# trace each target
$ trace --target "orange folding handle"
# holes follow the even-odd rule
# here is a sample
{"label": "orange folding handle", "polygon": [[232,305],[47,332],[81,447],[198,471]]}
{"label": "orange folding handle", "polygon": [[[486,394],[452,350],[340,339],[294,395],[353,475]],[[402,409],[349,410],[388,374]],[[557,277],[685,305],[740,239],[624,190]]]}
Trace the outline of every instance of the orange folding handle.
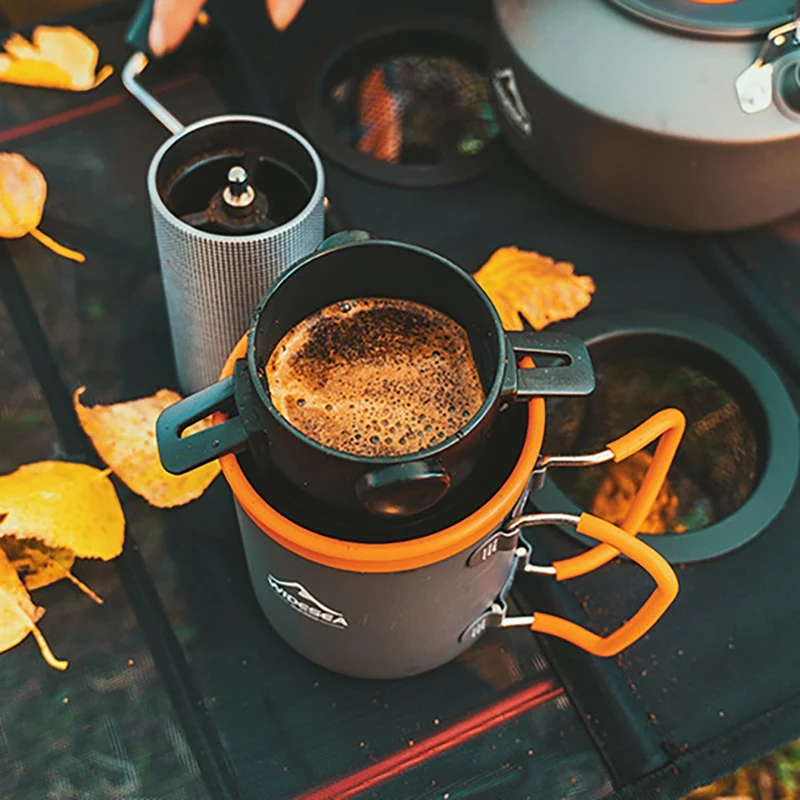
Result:
{"label": "orange folding handle", "polygon": [[[635,615],[616,631],[606,637],[600,636],[568,620],[544,613],[535,612],[530,630],[561,638],[596,656],[607,657],[615,655],[631,645],[653,627],[677,596],[679,588],[677,577],[671,567],[660,554],[624,530],[609,522],[584,513],[576,526],[577,531],[604,543],[616,553],[621,552],[646,570],[656,582],[656,589]],[[563,580],[570,576],[561,573],[558,561],[555,565],[557,580]]]}
{"label": "orange folding handle", "polygon": [[[621,526],[624,531],[635,536],[652,508],[670,469],[685,429],[685,417],[681,411],[672,408],[659,411],[632,431],[609,444],[607,448],[613,455],[613,461],[617,463],[642,450],[661,436],[655,453],[639,489]],[[585,574],[604,566],[625,550],[605,542],[577,556],[554,563],[559,579],[564,580]]]}

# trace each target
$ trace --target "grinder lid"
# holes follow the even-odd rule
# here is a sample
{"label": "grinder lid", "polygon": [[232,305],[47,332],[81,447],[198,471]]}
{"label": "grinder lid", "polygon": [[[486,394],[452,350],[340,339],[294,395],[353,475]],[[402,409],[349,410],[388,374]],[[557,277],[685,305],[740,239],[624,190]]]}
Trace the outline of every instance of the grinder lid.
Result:
{"label": "grinder lid", "polygon": [[657,25],[688,33],[714,37],[741,38],[756,36],[788,22],[793,18],[794,9],[792,0],[608,0],[626,11]]}

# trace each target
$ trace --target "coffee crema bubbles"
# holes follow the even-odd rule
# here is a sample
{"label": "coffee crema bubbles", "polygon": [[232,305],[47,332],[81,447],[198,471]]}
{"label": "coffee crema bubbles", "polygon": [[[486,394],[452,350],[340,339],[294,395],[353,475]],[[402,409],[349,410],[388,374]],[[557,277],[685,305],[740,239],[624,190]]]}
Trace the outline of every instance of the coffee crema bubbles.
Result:
{"label": "coffee crema bubbles", "polygon": [[410,454],[434,446],[463,428],[482,406],[485,396],[466,332],[459,324],[441,312],[413,301],[387,298],[357,298],[335,303],[310,315],[286,333],[270,355],[265,371],[272,402],[279,413],[294,427],[315,441],[338,451],[366,457],[388,457]]}

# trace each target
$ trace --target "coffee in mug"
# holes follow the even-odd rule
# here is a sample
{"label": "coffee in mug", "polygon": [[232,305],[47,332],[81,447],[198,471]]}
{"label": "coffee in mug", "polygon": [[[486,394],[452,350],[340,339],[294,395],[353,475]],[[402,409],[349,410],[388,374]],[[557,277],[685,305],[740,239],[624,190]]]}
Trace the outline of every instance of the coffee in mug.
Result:
{"label": "coffee in mug", "polygon": [[485,396],[466,331],[447,315],[419,303],[402,299],[369,297],[337,302],[310,315],[285,334],[273,351],[266,366],[266,378],[273,405],[283,418],[312,440],[336,450],[364,457],[388,457],[410,454],[432,447],[463,428],[482,406]]}

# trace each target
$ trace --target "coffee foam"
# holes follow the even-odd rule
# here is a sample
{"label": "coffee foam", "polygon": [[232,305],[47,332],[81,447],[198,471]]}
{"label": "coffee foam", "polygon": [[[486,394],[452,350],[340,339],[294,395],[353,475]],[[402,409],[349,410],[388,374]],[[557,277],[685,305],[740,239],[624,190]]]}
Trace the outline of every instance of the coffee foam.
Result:
{"label": "coffee foam", "polygon": [[452,319],[438,311],[411,301],[385,298],[361,298],[335,303],[307,317],[282,338],[266,364],[266,377],[274,407],[294,427],[321,444],[343,452],[368,457],[398,456],[413,453],[438,444],[465,426],[486,400],[466,332]]}

